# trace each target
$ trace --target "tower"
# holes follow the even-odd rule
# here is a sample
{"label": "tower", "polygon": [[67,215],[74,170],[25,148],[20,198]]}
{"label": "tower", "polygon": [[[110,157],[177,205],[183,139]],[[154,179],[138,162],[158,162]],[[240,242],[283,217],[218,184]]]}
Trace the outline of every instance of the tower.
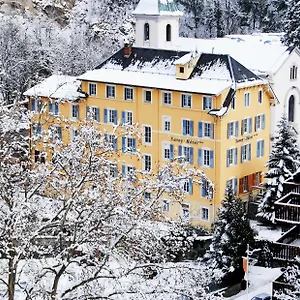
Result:
{"label": "tower", "polygon": [[179,19],[182,14],[173,0],[141,0],[133,13],[136,19],[136,36],[135,45],[139,47],[147,47],[159,49],[176,49],[178,44],[179,32]]}

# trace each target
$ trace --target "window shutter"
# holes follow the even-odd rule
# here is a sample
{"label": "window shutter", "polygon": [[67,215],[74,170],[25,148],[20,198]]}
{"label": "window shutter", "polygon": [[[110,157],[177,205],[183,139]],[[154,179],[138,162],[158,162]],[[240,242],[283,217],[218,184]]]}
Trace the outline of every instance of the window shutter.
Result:
{"label": "window shutter", "polygon": [[56,102],[54,103],[55,111],[55,115],[58,115],[59,111],[59,106],[58,102]]}
{"label": "window shutter", "polygon": [[235,123],[235,136],[238,136],[239,127],[239,123],[237,120]]}
{"label": "window shutter", "polygon": [[172,144],[170,144],[170,158],[171,160],[174,159],[174,145]]}
{"label": "window shutter", "polygon": [[99,122],[100,122],[100,109],[98,108],[96,108],[96,121]]}
{"label": "window shutter", "polygon": [[122,152],[126,152],[126,137],[122,137]]}
{"label": "window shutter", "polygon": [[214,125],[212,122],[210,125],[210,138],[213,139],[214,137]]}
{"label": "window shutter", "polygon": [[210,168],[213,168],[214,166],[214,152],[212,149],[209,154],[210,156]]}
{"label": "window shutter", "polygon": [[122,176],[125,177],[126,175],[126,166],[124,165],[122,165]]}
{"label": "window shutter", "polygon": [[257,158],[261,157],[260,156],[260,141],[257,141],[256,155]]}
{"label": "window shutter", "polygon": [[108,134],[104,134],[104,141],[107,142],[108,140]]}
{"label": "window shutter", "polygon": [[136,140],[134,137],[132,140],[132,146],[133,144],[132,148],[132,152],[136,152]]}
{"label": "window shutter", "polygon": [[228,168],[230,164],[229,159],[230,150],[227,150],[227,166]]}
{"label": "window shutter", "polygon": [[31,99],[31,111],[35,111],[36,101],[35,99]]}
{"label": "window shutter", "polygon": [[203,178],[202,182],[202,186],[201,191],[202,189],[201,195],[202,197],[206,197],[207,196],[206,187],[206,182]]}
{"label": "window shutter", "polygon": [[115,179],[118,175],[118,171],[117,166],[115,166],[114,171],[114,177]]}
{"label": "window shutter", "polygon": [[53,104],[50,100],[48,103],[48,109],[49,113],[52,113],[53,105]]}
{"label": "window shutter", "polygon": [[37,103],[37,109],[38,113],[41,113],[42,108],[43,104],[42,100],[38,100]]}
{"label": "window shutter", "polygon": [[61,127],[57,127],[57,132],[59,141],[60,140],[62,140],[62,128]]}
{"label": "window shutter", "polygon": [[39,134],[43,133],[42,132],[42,128],[41,123],[38,123],[37,132]]}
{"label": "window shutter", "polygon": [[248,144],[248,160],[251,160],[251,144]]}
{"label": "window shutter", "polygon": [[109,86],[106,86],[106,98],[108,98],[109,94]]}
{"label": "window shutter", "polygon": [[255,131],[257,131],[258,122],[257,117],[256,115],[255,120]]}
{"label": "window shutter", "polygon": [[187,133],[187,124],[186,120],[183,120],[183,135],[186,135]]}
{"label": "window shutter", "polygon": [[191,177],[189,180],[189,194],[192,194],[193,192],[193,185]]}
{"label": "window shutter", "polygon": [[125,122],[125,111],[122,111],[122,124],[126,123]]}
{"label": "window shutter", "polygon": [[86,106],[86,119],[89,120],[90,120],[90,116],[89,115],[90,111],[90,107],[88,106]]}
{"label": "window shutter", "polygon": [[[182,146],[178,146],[178,156],[182,156]],[[180,158],[179,161],[180,162],[183,160]]]}
{"label": "window shutter", "polygon": [[249,133],[253,132],[252,131],[252,118],[247,119],[249,120]]}
{"label": "window shutter", "polygon": [[194,160],[193,157],[193,149],[191,146],[189,149],[190,154],[189,152],[190,156],[190,160],[189,163],[192,164],[193,164]]}
{"label": "window shutter", "polygon": [[237,195],[238,191],[238,185],[237,178],[234,178],[233,182],[234,180],[234,194]]}
{"label": "window shutter", "polygon": [[243,177],[239,179],[239,194],[242,194],[244,192],[243,189]]}
{"label": "window shutter", "polygon": [[237,163],[238,157],[237,159],[238,155],[238,150],[236,147],[234,150],[234,162],[235,166]]}
{"label": "window shutter", "polygon": [[114,123],[116,126],[117,122],[117,110],[114,110]]}
{"label": "window shutter", "polygon": [[198,166],[202,166],[202,149],[198,149]]}
{"label": "window shutter", "polygon": [[264,156],[264,140],[262,140],[261,143],[261,156]]}
{"label": "window shutter", "polygon": [[262,117],[262,129],[265,129],[265,114],[263,114]]}
{"label": "window shutter", "polygon": [[198,137],[203,137],[203,133],[202,128],[203,128],[203,124],[204,123],[200,122],[198,124]]}
{"label": "window shutter", "polygon": [[244,147],[246,146],[242,146],[241,149],[241,163],[243,163],[243,157]]}
{"label": "window shutter", "polygon": [[189,127],[190,132],[190,136],[193,136],[193,121],[190,121],[189,123],[190,125],[190,129]]}
{"label": "window shutter", "polygon": [[227,138],[231,137],[230,136],[230,124],[232,123],[228,123],[227,126]]}
{"label": "window shutter", "polygon": [[104,109],[104,123],[108,123],[108,113],[107,109]]}
{"label": "window shutter", "polygon": [[244,133],[244,123],[245,119],[244,118],[241,122],[241,135],[245,134]]}
{"label": "window shutter", "polygon": [[79,116],[79,106],[77,105],[75,105],[75,116],[78,120]]}

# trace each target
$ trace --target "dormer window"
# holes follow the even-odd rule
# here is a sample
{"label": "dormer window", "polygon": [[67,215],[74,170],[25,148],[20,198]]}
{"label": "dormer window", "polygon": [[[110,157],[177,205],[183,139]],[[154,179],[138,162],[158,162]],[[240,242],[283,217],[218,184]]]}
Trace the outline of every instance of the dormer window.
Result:
{"label": "dormer window", "polygon": [[297,79],[297,66],[293,65],[290,69],[290,79],[293,80]]}
{"label": "dormer window", "polygon": [[180,73],[184,73],[184,67],[180,67],[179,70]]}
{"label": "dormer window", "polygon": [[169,23],[166,27],[166,40],[167,42],[171,41],[171,26]]}
{"label": "dormer window", "polygon": [[149,27],[149,23],[145,23],[144,26],[144,41],[149,41],[149,34],[150,28]]}

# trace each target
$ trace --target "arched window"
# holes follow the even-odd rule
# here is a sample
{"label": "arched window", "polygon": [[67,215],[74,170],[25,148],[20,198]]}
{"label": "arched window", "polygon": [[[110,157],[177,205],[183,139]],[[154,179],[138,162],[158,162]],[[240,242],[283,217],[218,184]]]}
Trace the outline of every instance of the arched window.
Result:
{"label": "arched window", "polygon": [[144,40],[147,41],[149,40],[149,31],[150,27],[149,29],[149,25],[150,24],[146,23],[144,25]]}
{"label": "arched window", "polygon": [[171,41],[171,26],[169,23],[166,27],[166,41]]}
{"label": "arched window", "polygon": [[295,97],[292,95],[291,95],[288,102],[288,121],[290,122],[294,122],[294,113],[295,101]]}

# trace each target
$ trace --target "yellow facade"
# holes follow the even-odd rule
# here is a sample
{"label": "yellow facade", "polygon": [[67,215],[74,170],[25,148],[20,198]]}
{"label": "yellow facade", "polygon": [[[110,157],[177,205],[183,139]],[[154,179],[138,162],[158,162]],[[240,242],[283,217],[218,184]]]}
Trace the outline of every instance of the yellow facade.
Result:
{"label": "yellow facade", "polygon": [[[167,161],[164,157],[165,145],[173,145],[175,156],[179,154],[179,146],[193,148],[193,166],[202,169],[215,186],[215,190],[212,200],[202,196],[202,188],[198,186],[193,186],[192,194],[187,193],[185,204],[189,204],[189,220],[191,224],[209,226],[214,219],[217,208],[220,207],[228,180],[233,179],[232,184],[238,185],[236,189],[241,196],[250,190],[250,186],[258,184],[261,179],[260,173],[265,171],[265,166],[269,153],[270,121],[270,95],[264,91],[265,86],[261,85],[237,89],[235,97],[235,107],[230,106],[228,112],[222,117],[213,116],[208,114],[208,110],[203,110],[203,95],[197,94],[191,94],[191,108],[183,108],[181,102],[181,95],[189,93],[181,93],[177,91],[167,91],[137,87],[126,87],[133,90],[133,100],[125,100],[125,86],[119,85],[82,81],[82,91],[89,93],[89,84],[96,85],[96,95],[88,97],[77,102],[60,101],[58,105],[60,119],[49,114],[47,108],[42,115],[35,115],[32,122],[37,122],[40,117],[43,131],[53,124],[60,123],[62,130],[62,141],[68,144],[72,135],[72,131],[79,127],[80,122],[85,120],[87,107],[99,107],[99,128],[108,134],[112,132],[112,125],[104,123],[104,109],[117,110],[117,118],[121,123],[123,110],[132,112],[132,123],[138,123],[142,131],[144,126],[151,127],[151,142],[145,144],[144,140],[136,145],[142,155],[146,154],[151,156],[152,169],[156,170],[157,166]],[[125,154],[120,156],[119,171],[122,164],[132,166],[138,169],[143,169],[143,160],[129,154]],[[176,219],[182,216],[182,207],[177,203],[172,203],[171,199],[165,199],[171,202],[165,214],[171,218]],[[199,136],[199,122],[214,124],[213,129],[214,133],[213,138],[207,137]],[[228,89],[220,95],[212,97],[212,109],[221,107],[228,92]],[[244,118],[252,119],[252,132],[242,134],[241,129]],[[183,134],[183,120],[193,120],[193,133]],[[251,160],[248,156],[242,163],[241,156],[242,146],[251,144]],[[232,148],[237,148],[237,157],[235,162],[228,166],[228,150]],[[213,166],[205,166],[203,153],[207,154],[213,151]],[[237,131],[234,127],[234,136],[228,137],[228,125],[231,121],[239,126]],[[75,103],[79,108],[79,120],[72,118],[72,107]],[[107,86],[113,86],[115,98],[107,98]],[[164,92],[171,93],[171,104],[164,104]],[[47,150],[47,146],[39,141],[35,148],[42,152]],[[264,141],[264,151],[260,143],[260,157],[257,159],[257,141]],[[264,126],[262,126],[262,117],[256,129],[256,118],[264,114]],[[151,91],[151,101],[145,101],[145,91]],[[249,93],[249,106],[245,106],[245,93]],[[118,139],[118,150],[122,152],[122,141]],[[170,120],[170,128],[164,128],[166,120]],[[198,164],[200,150],[202,154],[200,166]],[[249,148],[244,148],[245,157],[249,152]],[[258,101],[259,90],[262,96],[262,101]],[[44,98],[42,103],[46,104],[49,100]],[[232,157],[233,163],[236,158]],[[66,122],[61,121],[64,118]],[[206,154],[206,163],[208,158]]]}

